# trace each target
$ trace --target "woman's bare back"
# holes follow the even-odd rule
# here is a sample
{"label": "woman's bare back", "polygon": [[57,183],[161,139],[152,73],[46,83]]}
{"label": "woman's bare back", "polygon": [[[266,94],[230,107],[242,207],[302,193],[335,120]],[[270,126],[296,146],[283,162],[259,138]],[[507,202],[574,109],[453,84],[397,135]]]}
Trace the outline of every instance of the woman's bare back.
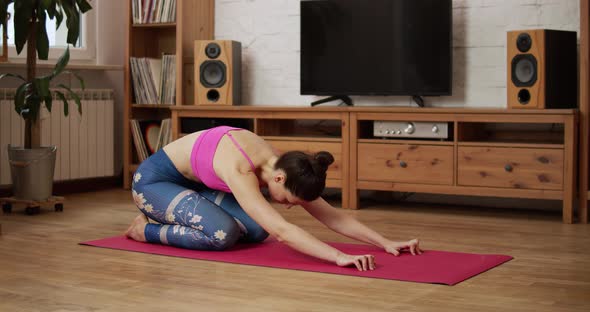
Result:
{"label": "woman's bare back", "polygon": [[[251,165],[227,135],[224,135],[217,146],[213,162],[213,166],[215,171],[220,178],[224,181],[224,176],[238,172],[245,172],[252,171]],[[191,154],[195,142],[205,130],[189,134],[172,142],[164,147],[164,150],[179,172],[189,179],[199,182],[201,181],[193,174],[191,163]],[[275,155],[271,146],[261,138],[255,134],[247,130],[232,130],[231,134],[253,163],[255,168],[259,168],[269,162]]]}

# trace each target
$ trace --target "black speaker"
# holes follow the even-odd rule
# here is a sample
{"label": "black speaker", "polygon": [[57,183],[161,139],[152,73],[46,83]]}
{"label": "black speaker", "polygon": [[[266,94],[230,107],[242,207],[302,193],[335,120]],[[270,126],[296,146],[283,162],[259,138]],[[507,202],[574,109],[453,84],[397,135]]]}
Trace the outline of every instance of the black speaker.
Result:
{"label": "black speaker", "polygon": [[507,32],[507,73],[507,99],[509,108],[531,108],[535,109],[552,108],[577,108],[578,96],[577,67],[577,32],[540,29]]}
{"label": "black speaker", "polygon": [[197,40],[195,43],[195,50],[194,54],[195,60],[195,105],[237,105],[241,104],[241,45],[239,42],[226,40]]}

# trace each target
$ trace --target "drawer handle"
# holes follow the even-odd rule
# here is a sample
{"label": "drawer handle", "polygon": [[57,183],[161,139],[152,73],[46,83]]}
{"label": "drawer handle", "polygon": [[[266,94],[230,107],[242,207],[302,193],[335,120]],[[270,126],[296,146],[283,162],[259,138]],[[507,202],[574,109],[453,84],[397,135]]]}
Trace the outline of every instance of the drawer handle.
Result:
{"label": "drawer handle", "polygon": [[400,167],[405,168],[407,167],[407,163],[403,161],[400,162]]}
{"label": "drawer handle", "polygon": [[513,171],[513,167],[511,165],[507,164],[504,168],[506,172],[511,172]]}

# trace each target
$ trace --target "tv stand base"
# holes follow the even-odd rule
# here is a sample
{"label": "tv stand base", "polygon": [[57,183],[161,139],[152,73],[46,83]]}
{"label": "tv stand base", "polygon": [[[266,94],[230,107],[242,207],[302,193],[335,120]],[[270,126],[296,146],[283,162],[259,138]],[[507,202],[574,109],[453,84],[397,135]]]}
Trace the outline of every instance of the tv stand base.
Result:
{"label": "tv stand base", "polygon": [[425,106],[423,98],[420,96],[414,95],[416,96],[412,96],[413,101],[420,107],[424,107]]}
{"label": "tv stand base", "polygon": [[312,102],[311,105],[312,107],[317,105],[333,101],[337,100],[341,100],[344,103],[349,106],[353,106],[352,99],[348,96],[332,96],[327,98]]}

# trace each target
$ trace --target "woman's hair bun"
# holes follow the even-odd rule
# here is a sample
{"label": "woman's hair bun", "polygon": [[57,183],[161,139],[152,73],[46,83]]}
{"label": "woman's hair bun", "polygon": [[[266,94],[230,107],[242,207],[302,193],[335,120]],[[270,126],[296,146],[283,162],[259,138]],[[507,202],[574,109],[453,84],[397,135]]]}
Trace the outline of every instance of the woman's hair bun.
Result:
{"label": "woman's hair bun", "polygon": [[327,170],[329,166],[330,165],[334,162],[334,158],[331,153],[324,151],[320,151],[314,155],[314,158],[318,163],[324,170]]}

